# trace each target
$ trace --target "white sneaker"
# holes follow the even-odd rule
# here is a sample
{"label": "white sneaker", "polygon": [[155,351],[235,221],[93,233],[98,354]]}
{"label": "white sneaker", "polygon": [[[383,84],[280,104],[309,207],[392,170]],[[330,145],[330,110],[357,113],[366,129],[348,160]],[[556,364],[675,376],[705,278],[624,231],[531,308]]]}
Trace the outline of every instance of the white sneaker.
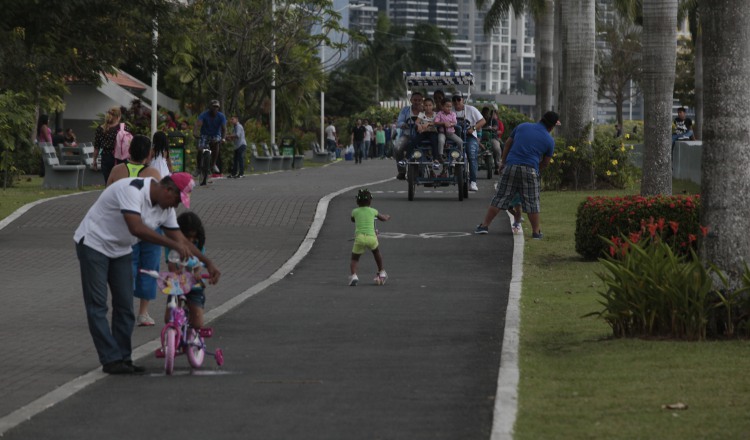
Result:
{"label": "white sneaker", "polygon": [[387,273],[383,270],[377,274],[374,280],[377,286],[378,285],[383,285],[385,284],[388,277]]}
{"label": "white sneaker", "polygon": [[516,222],[518,223],[513,223],[512,228],[513,235],[514,234],[519,235],[523,235],[523,230],[521,224],[521,222]]}
{"label": "white sneaker", "polygon": [[349,277],[349,286],[356,286],[358,283],[358,276],[355,274],[354,274]]}
{"label": "white sneaker", "polygon": [[219,166],[214,165],[213,167],[213,171],[216,173],[220,173],[220,171],[218,167]]}
{"label": "white sneaker", "polygon": [[479,190],[478,189],[476,182],[471,182],[470,184],[469,191],[475,192]]}
{"label": "white sneaker", "polygon": [[146,313],[147,314],[138,315],[136,321],[138,326],[153,326],[155,325],[155,321]]}

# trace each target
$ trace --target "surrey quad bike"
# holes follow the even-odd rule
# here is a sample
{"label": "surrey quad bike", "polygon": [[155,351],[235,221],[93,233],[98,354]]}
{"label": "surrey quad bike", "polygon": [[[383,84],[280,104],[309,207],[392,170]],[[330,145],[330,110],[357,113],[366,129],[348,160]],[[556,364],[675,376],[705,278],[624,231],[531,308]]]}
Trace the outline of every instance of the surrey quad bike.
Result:
{"label": "surrey quad bike", "polygon": [[[461,148],[448,139],[444,145],[443,158],[432,157],[431,143],[424,141],[417,141],[416,129],[414,120],[410,121],[411,141],[406,157],[402,164],[407,169],[408,200],[413,201],[415,194],[416,186],[435,187],[455,185],[457,189],[459,202],[468,197],[469,182],[468,163],[465,149]],[[470,93],[470,88],[473,84],[473,74],[469,72],[452,71],[450,72],[404,72],[403,74],[407,90],[407,97],[411,95],[411,89],[417,87],[434,90],[442,88],[465,86],[467,100]]]}

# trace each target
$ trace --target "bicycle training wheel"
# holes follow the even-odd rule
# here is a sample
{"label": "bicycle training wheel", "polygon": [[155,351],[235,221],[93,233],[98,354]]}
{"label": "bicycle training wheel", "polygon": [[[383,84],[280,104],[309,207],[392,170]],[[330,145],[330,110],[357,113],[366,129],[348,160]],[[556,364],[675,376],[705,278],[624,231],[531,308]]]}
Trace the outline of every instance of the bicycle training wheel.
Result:
{"label": "bicycle training wheel", "polygon": [[171,375],[174,370],[175,357],[176,353],[177,335],[176,330],[172,328],[168,328],[165,333],[165,348],[164,352],[165,356],[165,371],[167,375]]}
{"label": "bicycle training wheel", "polygon": [[189,363],[193,368],[199,368],[201,367],[205,357],[205,346],[204,341],[200,334],[196,329],[190,328],[188,331],[188,338],[187,355]]}

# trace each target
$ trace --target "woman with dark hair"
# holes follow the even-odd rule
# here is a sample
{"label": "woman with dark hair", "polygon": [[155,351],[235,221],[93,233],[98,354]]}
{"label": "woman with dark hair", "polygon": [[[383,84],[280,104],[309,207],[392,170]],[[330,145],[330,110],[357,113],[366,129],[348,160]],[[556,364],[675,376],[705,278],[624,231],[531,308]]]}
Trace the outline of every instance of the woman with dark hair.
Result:
{"label": "woman with dark hair", "polygon": [[38,119],[37,128],[37,142],[41,142],[52,143],[52,134],[51,130],[48,125],[49,121],[48,115],[44,114],[40,114]]}
{"label": "woman with dark hair", "polygon": [[169,155],[168,140],[166,133],[158,130],[153,136],[153,154],[150,165],[158,171],[162,177],[164,177],[172,174],[173,167],[172,169],[171,159]]}

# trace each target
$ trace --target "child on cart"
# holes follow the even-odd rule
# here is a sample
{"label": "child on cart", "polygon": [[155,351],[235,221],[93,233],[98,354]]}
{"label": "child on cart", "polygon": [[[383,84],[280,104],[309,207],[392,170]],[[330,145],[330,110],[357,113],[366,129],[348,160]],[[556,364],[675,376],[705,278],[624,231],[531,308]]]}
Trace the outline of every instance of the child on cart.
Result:
{"label": "child on cart", "polygon": [[349,286],[356,286],[359,280],[357,274],[357,270],[360,257],[367,249],[372,251],[378,270],[374,281],[378,285],[384,285],[387,279],[387,274],[384,269],[382,256],[379,249],[379,245],[375,229],[375,219],[386,221],[390,220],[390,215],[385,214],[381,214],[375,209],[371,207],[372,194],[366,189],[362,189],[357,193],[356,200],[358,207],[352,210],[351,219],[355,224],[355,236],[350,265],[351,275],[349,278]]}
{"label": "child on cart", "polygon": [[[202,266],[201,262],[195,257],[190,257],[184,266],[185,270],[191,271],[195,278],[196,282],[185,296],[189,312],[189,318],[191,327],[198,329],[202,328],[203,324],[203,311],[205,304],[204,284],[201,282],[200,273]],[[194,213],[189,211],[181,214],[177,217],[177,222],[183,235],[189,240],[205,255],[205,233],[201,219]],[[184,263],[177,263],[170,261],[169,256],[170,252],[170,248],[165,248],[165,256],[169,271],[177,273],[181,272]],[[169,322],[170,316],[170,312],[168,308],[165,311],[165,322]]]}
{"label": "child on cart", "polygon": [[431,145],[432,158],[435,163],[442,163],[443,160],[439,153],[438,144],[438,133],[435,121],[436,114],[434,110],[434,101],[430,98],[425,98],[423,102],[424,111],[419,113],[416,125],[419,141],[429,141]]}

